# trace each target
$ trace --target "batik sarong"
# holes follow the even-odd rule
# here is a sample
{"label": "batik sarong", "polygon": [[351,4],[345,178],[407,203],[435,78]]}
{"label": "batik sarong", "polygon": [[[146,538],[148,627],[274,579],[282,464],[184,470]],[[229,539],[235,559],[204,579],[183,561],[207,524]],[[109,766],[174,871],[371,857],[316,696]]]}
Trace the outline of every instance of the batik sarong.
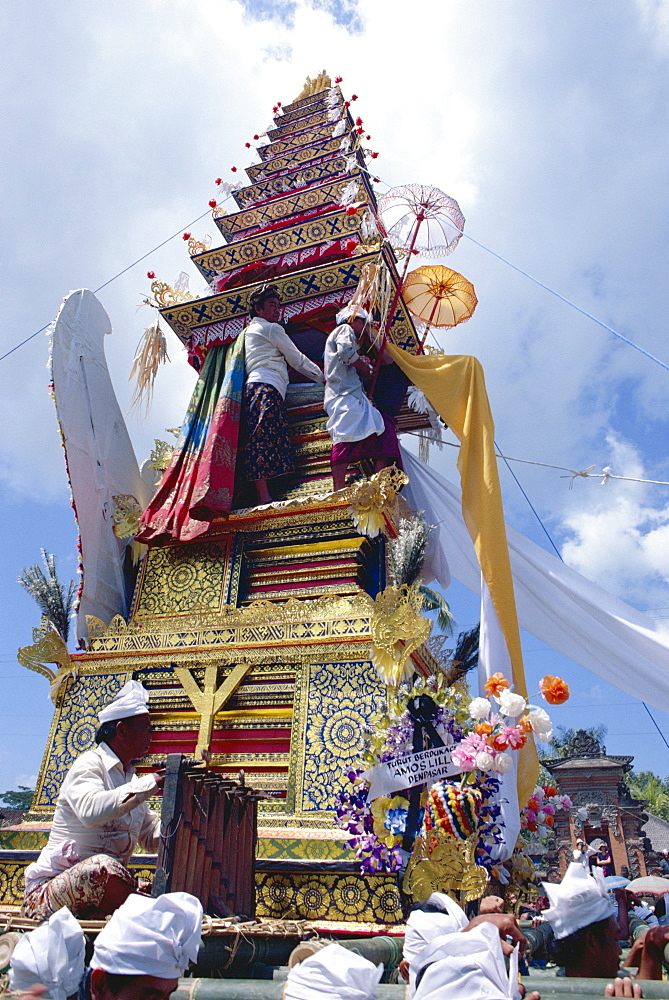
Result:
{"label": "batik sarong", "polygon": [[26,894],[22,907],[23,916],[40,920],[46,919],[66,905],[74,916],[81,918],[91,918],[97,913],[106,890],[109,877],[115,876],[128,885],[132,892],[138,890],[138,882],[119,860],[104,854],[97,854],[75,864],[51,879],[36,886]]}
{"label": "batik sarong", "polygon": [[245,470],[249,480],[270,479],[294,471],[294,463],[285,403],[281,393],[273,386],[263,383],[247,383],[244,392],[245,415],[248,435],[245,451]]}

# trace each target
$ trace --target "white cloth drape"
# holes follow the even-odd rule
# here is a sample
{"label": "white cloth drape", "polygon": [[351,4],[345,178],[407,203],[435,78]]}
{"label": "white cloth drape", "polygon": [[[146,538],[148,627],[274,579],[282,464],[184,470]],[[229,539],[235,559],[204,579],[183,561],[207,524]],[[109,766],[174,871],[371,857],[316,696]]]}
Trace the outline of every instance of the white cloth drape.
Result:
{"label": "white cloth drape", "polygon": [[[506,528],[520,625],[558,652],[630,695],[664,711],[669,711],[669,630],[601,588],[507,525]],[[401,449],[405,470],[411,481],[406,495],[419,511],[424,511],[428,522],[438,525],[431,542],[443,550],[453,576],[475,593],[480,593],[481,574],[472,543],[462,517],[460,493],[453,485],[406,450]],[[447,581],[435,574],[436,581],[447,587]],[[434,559],[428,565],[437,568],[440,562]]]}

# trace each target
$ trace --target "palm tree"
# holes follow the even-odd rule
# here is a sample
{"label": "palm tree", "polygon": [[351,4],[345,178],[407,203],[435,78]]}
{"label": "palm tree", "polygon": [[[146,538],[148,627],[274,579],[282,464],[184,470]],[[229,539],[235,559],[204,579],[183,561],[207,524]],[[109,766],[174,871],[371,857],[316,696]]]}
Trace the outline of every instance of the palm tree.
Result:
{"label": "palm tree", "polygon": [[70,626],[70,617],[76,592],[76,583],[71,578],[67,587],[58,580],[55,556],[41,548],[41,553],[46,572],[37,564],[24,568],[21,572],[17,581],[37,603],[44,617],[48,619],[65,642],[67,642]]}

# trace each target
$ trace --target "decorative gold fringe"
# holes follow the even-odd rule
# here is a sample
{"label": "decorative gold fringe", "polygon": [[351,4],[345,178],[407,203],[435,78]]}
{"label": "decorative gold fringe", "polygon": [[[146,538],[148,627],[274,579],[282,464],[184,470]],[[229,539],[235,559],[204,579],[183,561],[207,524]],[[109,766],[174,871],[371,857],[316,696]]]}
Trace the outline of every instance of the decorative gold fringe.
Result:
{"label": "decorative gold fringe", "polygon": [[381,328],[384,327],[393,294],[393,288],[390,273],[380,254],[376,261],[367,263],[362,269],[358,284],[349,304],[356,307],[365,308],[369,311],[378,313],[380,317]]}

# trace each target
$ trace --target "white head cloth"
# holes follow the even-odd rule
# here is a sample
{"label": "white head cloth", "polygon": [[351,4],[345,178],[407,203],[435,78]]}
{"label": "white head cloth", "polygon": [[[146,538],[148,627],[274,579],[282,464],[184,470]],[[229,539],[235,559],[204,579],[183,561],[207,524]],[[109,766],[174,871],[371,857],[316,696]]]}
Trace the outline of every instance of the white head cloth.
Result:
{"label": "white head cloth", "polygon": [[357,308],[349,304],[341,309],[336,316],[336,324],[341,325],[348,322],[354,318],[359,318],[367,322],[371,321],[371,317],[368,311],[360,307]]}
{"label": "white head cloth", "polygon": [[409,962],[409,980],[411,992],[414,993],[417,971],[421,966],[421,956],[435,938],[461,930],[467,925],[469,921],[461,907],[445,893],[432,893],[427,902],[440,908],[440,912],[428,912],[416,910],[409,915],[406,924],[403,958]]}
{"label": "white head cloth", "polygon": [[493,923],[483,922],[469,931],[462,931],[441,936],[430,951],[429,961],[415,994],[415,1000],[494,1000],[514,1000],[520,996],[518,989],[518,945],[514,950],[510,958],[507,972],[498,929]]}
{"label": "white head cloth", "polygon": [[21,937],[12,954],[9,977],[11,989],[23,992],[37,983],[47,987],[47,996],[57,1000],[62,1000],[76,992],[84,972],[85,938],[79,923],[64,906],[35,930]]}
{"label": "white head cloth", "polygon": [[147,975],[168,979],[180,978],[189,964],[196,959],[201,937],[203,908],[198,899],[185,892],[173,892],[153,899],[133,894],[118,908],[97,937],[90,967],[121,975]]}
{"label": "white head cloth", "polygon": [[592,923],[609,918],[615,914],[616,910],[607,890],[601,870],[596,869],[590,874],[581,863],[574,862],[569,865],[561,884],[543,883],[543,887],[550,902],[550,908],[544,911],[543,916],[552,926],[556,939],[564,938]]}
{"label": "white head cloth", "polygon": [[146,689],[137,681],[129,680],[120,690],[112,701],[98,713],[98,718],[101,725],[106,722],[132,717],[142,714],[148,714],[148,707],[149,695]]}
{"label": "white head cloth", "polygon": [[383,965],[377,966],[355,953],[337,944],[332,944],[319,951],[291,969],[284,989],[284,1000],[315,1000],[320,997],[327,997],[336,1000],[374,1000],[375,988],[383,973]]}

